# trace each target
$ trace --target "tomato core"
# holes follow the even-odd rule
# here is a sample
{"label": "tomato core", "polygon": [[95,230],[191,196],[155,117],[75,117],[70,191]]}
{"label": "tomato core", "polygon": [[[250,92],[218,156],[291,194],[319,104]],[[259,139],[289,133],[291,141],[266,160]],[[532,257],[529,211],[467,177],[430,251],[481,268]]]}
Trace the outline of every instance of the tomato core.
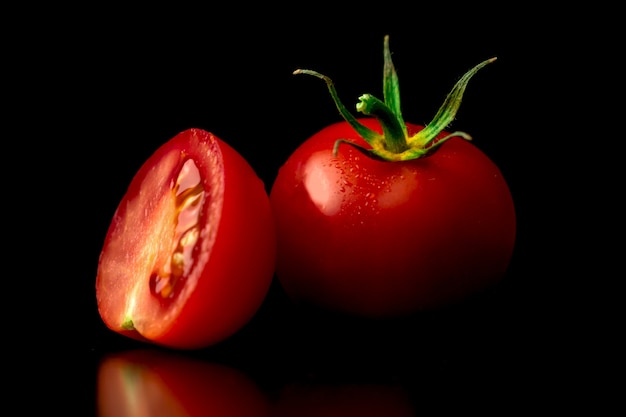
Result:
{"label": "tomato core", "polygon": [[192,159],[188,159],[182,166],[172,190],[175,207],[175,222],[172,251],[162,264],[155,265],[155,271],[151,274],[149,286],[152,294],[161,299],[162,303],[175,298],[179,289],[183,287],[184,278],[189,274],[193,261],[193,251],[200,234],[200,214],[205,197],[205,193],[202,184],[199,170]]}

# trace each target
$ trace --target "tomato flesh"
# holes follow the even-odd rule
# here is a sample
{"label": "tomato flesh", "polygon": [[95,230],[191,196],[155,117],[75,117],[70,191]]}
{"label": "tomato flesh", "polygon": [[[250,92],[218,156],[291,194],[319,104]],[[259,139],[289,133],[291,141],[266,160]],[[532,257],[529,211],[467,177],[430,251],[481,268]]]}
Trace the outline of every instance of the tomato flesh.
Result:
{"label": "tomato flesh", "polygon": [[247,322],[261,305],[273,277],[275,257],[275,231],[268,197],[262,182],[242,156],[224,142],[210,133],[199,129],[190,129],[179,134],[158,149],[138,171],[117,209],[107,233],[99,261],[96,288],[99,312],[107,327],[132,337],[178,348],[196,348],[216,343],[233,334]]}
{"label": "tomato flesh", "polygon": [[[323,129],[303,143],[282,166],[271,190],[270,197],[277,224],[278,252],[276,274],[289,296],[296,301],[365,316],[397,316],[454,304],[502,279],[511,259],[515,238],[515,212],[511,193],[498,168],[487,156],[466,140],[453,137],[429,157],[400,162],[381,161],[365,155],[349,145],[341,145],[335,157],[332,152],[335,140],[345,139],[367,146],[347,122],[341,122]],[[362,123],[380,132],[380,127],[374,119],[362,119]],[[421,126],[407,125],[410,132],[416,132]]]}

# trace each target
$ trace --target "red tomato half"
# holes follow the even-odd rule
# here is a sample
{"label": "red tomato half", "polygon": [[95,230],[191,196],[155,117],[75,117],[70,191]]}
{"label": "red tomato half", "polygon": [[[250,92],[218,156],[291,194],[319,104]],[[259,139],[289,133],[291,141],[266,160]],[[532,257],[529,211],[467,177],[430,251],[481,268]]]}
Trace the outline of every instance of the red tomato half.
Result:
{"label": "red tomato half", "polygon": [[134,338],[176,348],[200,348],[219,342],[233,334],[249,321],[263,302],[273,277],[275,257],[275,231],[268,197],[264,185],[244,158],[231,147],[211,133],[198,129],[189,129],[177,135],[158,149],[138,171],[117,209],[107,233],[99,261],[96,284],[97,303],[102,320],[110,329]]}
{"label": "red tomato half", "polygon": [[[335,140],[346,139],[367,148],[366,143],[347,122],[339,122],[325,128],[305,141],[288,159],[280,169],[270,194],[277,225],[278,250],[276,274],[286,291],[294,300],[365,316],[396,316],[449,305],[481,290],[501,279],[509,264],[515,241],[516,221],[513,200],[506,182],[497,166],[473,144],[461,138],[450,139],[429,156],[408,161],[392,162],[371,158],[349,145],[339,145],[337,156],[332,155]],[[378,123],[374,118],[358,120],[363,124],[382,133]],[[422,126],[407,124],[411,136]],[[442,131],[438,137],[447,136]]]}

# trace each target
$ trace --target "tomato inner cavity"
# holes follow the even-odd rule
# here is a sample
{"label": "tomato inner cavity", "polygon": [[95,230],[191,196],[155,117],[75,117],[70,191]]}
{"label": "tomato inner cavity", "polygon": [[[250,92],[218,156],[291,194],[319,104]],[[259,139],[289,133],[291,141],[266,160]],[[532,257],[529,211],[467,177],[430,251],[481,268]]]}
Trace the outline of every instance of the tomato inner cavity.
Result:
{"label": "tomato inner cavity", "polygon": [[199,171],[193,160],[189,159],[184,164],[172,189],[172,196],[175,206],[175,214],[171,253],[165,259],[162,263],[155,265],[155,269],[150,278],[150,289],[152,293],[163,300],[173,299],[183,286],[184,279],[189,274],[192,264],[193,250],[200,234],[199,220],[205,196],[205,192],[203,188]]}

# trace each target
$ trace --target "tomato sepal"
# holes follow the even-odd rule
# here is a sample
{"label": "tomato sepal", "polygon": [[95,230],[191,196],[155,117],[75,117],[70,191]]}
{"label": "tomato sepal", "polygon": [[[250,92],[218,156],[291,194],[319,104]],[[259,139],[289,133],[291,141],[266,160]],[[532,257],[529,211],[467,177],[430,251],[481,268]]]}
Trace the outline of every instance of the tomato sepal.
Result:
{"label": "tomato sepal", "polygon": [[377,119],[382,129],[382,135],[360,123],[356,117],[350,113],[341,101],[331,78],[315,71],[306,69],[296,69],[293,74],[306,74],[314,76],[325,81],[330,94],[340,114],[371,148],[365,148],[347,139],[340,139],[335,142],[333,149],[335,156],[340,144],[350,144],[360,151],[367,149],[366,153],[387,161],[404,161],[416,159],[427,156],[452,137],[460,137],[466,140],[472,140],[470,135],[460,130],[440,138],[440,134],[447,128],[454,119],[459,109],[464,93],[471,78],[481,69],[487,65],[496,61],[496,57],[485,60],[473,67],[460,78],[446,97],[443,103],[431,121],[421,130],[413,136],[409,136],[401,111],[399,84],[396,70],[393,64],[389,47],[389,35],[384,38],[383,101],[370,94],[363,94],[356,105],[356,110],[364,115],[373,117]]}

